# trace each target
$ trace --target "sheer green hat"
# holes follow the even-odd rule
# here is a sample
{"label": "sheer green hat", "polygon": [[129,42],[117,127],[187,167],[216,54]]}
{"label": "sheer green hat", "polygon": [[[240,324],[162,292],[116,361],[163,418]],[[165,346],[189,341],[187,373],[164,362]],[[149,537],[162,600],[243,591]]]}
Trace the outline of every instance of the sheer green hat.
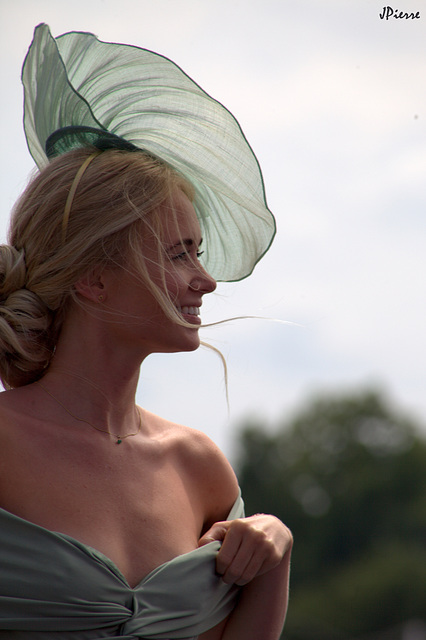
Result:
{"label": "sheer green hat", "polygon": [[115,147],[142,150],[169,164],[189,181],[195,189],[194,205],[201,227],[206,250],[204,264],[209,273],[219,281],[236,281],[248,276],[269,247],[275,234],[275,220],[267,206],[260,167],[238,123],[229,111],[207,94],[172,61],[151,51],[128,45],[101,42],[91,33],[72,32],[53,38],[48,25],[42,24],[35,28],[34,37],[24,63],[22,77],[24,88],[24,126],[29,150],[39,168],[43,168],[51,157],[81,146],[93,145],[101,149]]}

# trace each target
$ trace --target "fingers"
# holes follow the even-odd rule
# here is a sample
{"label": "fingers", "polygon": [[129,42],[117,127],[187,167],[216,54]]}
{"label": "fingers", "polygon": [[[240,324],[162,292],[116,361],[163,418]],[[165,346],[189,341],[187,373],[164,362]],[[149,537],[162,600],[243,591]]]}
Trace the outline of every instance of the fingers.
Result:
{"label": "fingers", "polygon": [[[238,527],[234,525],[239,521],[226,521],[216,523],[199,539],[198,546],[200,547],[214,541],[219,541],[223,543],[216,559],[216,570],[227,584],[235,583],[241,586],[251,580],[253,569],[250,571],[248,565],[253,566],[252,557],[252,552],[247,544],[243,545],[241,536],[243,530],[238,531]],[[232,532],[228,531],[232,528]]]}
{"label": "fingers", "polygon": [[261,514],[251,517],[215,523],[211,528],[199,541],[199,547],[215,540],[223,541],[216,562],[216,570],[227,584],[233,583],[242,586],[253,580],[256,576],[261,575],[274,568],[280,563],[287,550],[291,548],[293,539],[290,531],[284,524],[275,517]]}
{"label": "fingers", "polygon": [[222,542],[231,523],[232,522],[226,521],[216,523],[198,540],[198,546],[200,547],[210,543],[216,541]]}
{"label": "fingers", "polygon": [[247,518],[233,521],[227,532],[217,558],[216,566],[224,581],[229,584],[234,583],[242,586],[248,583],[255,577],[266,571],[271,566],[276,564],[282,559],[275,551],[275,546],[262,529],[257,527],[254,521],[250,522]]}
{"label": "fingers", "polygon": [[263,563],[263,559],[247,540],[241,539],[235,530],[229,532],[217,556],[216,565],[217,572],[221,575],[224,582],[228,584],[235,584],[242,586],[251,581],[259,572]]}
{"label": "fingers", "polygon": [[216,570],[221,575],[225,582],[229,584],[236,581],[242,574],[246,566],[249,559],[247,552],[241,549],[242,540],[241,533],[235,525],[237,521],[232,521],[232,526],[229,527],[220,550],[216,559]]}

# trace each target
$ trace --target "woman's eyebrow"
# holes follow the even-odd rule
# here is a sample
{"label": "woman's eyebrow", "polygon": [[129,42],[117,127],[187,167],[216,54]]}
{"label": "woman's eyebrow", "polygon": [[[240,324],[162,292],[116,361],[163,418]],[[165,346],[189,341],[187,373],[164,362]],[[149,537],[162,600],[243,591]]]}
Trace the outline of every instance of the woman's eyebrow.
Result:
{"label": "woman's eyebrow", "polygon": [[[171,250],[180,247],[184,246],[189,248],[190,247],[194,246],[194,244],[196,244],[192,238],[187,238],[189,239],[184,239],[180,240],[176,243],[167,247],[167,250]],[[198,242],[198,247],[200,247],[203,241],[202,237],[199,243]]]}

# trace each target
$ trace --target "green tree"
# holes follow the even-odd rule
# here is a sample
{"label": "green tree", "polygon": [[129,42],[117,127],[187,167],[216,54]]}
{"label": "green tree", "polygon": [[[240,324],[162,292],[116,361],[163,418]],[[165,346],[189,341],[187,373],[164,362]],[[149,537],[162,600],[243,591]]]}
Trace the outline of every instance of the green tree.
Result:
{"label": "green tree", "polygon": [[239,438],[239,452],[236,465],[248,514],[261,511],[274,513],[289,525],[295,537],[292,568],[290,605],[284,636],[287,640],[346,640],[387,629],[413,619],[424,619],[426,615],[426,444],[417,425],[400,413],[378,392],[365,392],[360,394],[315,399],[288,423],[283,422],[272,432],[263,428],[260,421],[243,425]]}

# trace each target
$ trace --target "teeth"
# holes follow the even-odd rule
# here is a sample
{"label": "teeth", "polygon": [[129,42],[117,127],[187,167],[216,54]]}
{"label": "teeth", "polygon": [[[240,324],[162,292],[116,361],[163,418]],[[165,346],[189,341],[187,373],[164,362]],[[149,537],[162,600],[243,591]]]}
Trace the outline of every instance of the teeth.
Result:
{"label": "teeth", "polygon": [[179,308],[179,309],[182,314],[193,315],[197,316],[200,315],[200,311],[199,307],[193,306],[184,306]]}

